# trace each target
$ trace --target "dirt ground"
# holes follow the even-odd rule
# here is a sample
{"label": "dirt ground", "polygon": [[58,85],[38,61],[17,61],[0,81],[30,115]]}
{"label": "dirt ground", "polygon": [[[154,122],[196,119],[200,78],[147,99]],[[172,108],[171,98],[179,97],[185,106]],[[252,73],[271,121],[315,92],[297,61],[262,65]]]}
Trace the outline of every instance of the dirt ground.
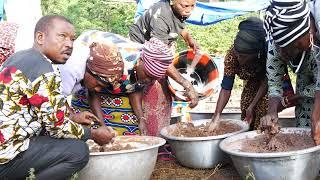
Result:
{"label": "dirt ground", "polygon": [[[241,180],[241,178],[232,164],[230,164],[223,166],[218,166],[214,168],[210,169],[193,169],[181,166],[176,160],[166,161],[160,160],[158,159],[154,170],[150,179],[151,180]],[[320,176],[318,176],[316,180],[320,180]]]}
{"label": "dirt ground", "polygon": [[154,170],[150,179],[151,180],[241,180],[240,176],[232,165],[226,165],[221,167],[219,166],[216,167],[211,169],[193,169],[181,166],[176,160],[165,161],[161,160],[158,159]]}

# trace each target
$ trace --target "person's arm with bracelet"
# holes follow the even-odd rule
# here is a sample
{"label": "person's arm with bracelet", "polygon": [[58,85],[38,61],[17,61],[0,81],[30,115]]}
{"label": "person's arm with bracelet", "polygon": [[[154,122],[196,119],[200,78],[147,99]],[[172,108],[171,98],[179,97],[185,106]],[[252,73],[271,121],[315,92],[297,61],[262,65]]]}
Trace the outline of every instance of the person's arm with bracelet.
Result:
{"label": "person's arm with bracelet", "polygon": [[139,129],[140,129],[141,135],[145,135],[147,134],[146,121],[146,117],[145,119],[142,105],[142,91],[139,91],[131,93],[127,96],[129,97],[130,104],[136,116],[137,116]]}

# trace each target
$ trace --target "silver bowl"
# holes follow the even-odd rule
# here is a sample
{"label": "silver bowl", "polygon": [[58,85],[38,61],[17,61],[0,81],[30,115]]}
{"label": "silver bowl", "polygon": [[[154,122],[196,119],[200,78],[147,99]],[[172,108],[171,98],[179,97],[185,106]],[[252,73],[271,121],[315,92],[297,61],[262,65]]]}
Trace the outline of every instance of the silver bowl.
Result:
{"label": "silver bowl", "polygon": [[[237,124],[241,126],[241,130],[236,132],[216,136],[200,137],[180,137],[172,136],[168,133],[176,128],[176,124],[171,125],[162,129],[160,134],[167,139],[170,144],[177,159],[181,165],[192,168],[212,168],[218,164],[224,164],[229,161],[228,156],[219,149],[219,144],[221,140],[225,138],[248,130],[249,128],[248,124],[242,121],[238,120],[234,120],[228,119],[230,120],[221,120],[231,122]],[[212,121],[209,119],[205,120],[201,120],[193,121],[192,123],[197,126],[204,124],[210,121]]]}
{"label": "silver bowl", "polygon": [[[234,165],[239,173],[244,179],[250,173],[258,180],[304,180],[310,180],[315,179],[318,175],[320,167],[320,146],[317,146],[301,150],[295,151],[282,152],[268,153],[258,153],[240,152],[241,146],[240,141],[248,138],[252,138],[258,135],[256,131],[252,131],[243,133],[227,138],[220,143],[220,148],[225,152],[230,155]],[[306,132],[310,134],[311,130],[308,128],[282,128],[282,133],[306,133]]]}
{"label": "silver bowl", "polygon": [[[285,116],[280,113],[278,121],[281,127],[296,127],[296,120],[294,116]],[[213,117],[214,113],[212,112],[203,112],[191,110],[187,112],[189,113],[192,120],[197,120],[210,119]],[[237,111],[231,112],[223,112],[220,116],[220,118],[225,119],[239,119],[241,118],[241,114],[240,109],[238,113]]]}
{"label": "silver bowl", "polygon": [[[190,111],[187,112],[190,113],[190,116],[192,120],[196,120],[211,119],[213,117],[214,113],[210,112],[202,112],[190,110]],[[223,112],[222,114],[221,112],[220,118],[223,119],[241,119],[241,112]]]}
{"label": "silver bowl", "polygon": [[[129,180],[149,180],[154,169],[157,158],[158,150],[159,146],[164,145],[165,141],[163,138],[147,136],[118,136],[115,141],[128,142],[129,144],[133,144],[137,148],[129,150],[116,151],[106,152],[98,152],[90,153],[89,161],[85,168],[79,172],[79,180]],[[147,141],[149,144],[139,143],[142,141]]]}

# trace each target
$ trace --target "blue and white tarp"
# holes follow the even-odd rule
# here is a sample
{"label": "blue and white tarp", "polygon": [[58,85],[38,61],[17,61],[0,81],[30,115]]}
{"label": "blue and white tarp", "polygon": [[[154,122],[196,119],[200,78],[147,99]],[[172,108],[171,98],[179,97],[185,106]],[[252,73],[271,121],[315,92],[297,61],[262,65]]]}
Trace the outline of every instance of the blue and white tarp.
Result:
{"label": "blue and white tarp", "polygon": [[[269,4],[269,0],[246,0],[242,1],[218,2],[205,3],[196,1],[196,6],[191,15],[187,20],[187,22],[192,24],[199,25],[211,25],[224,20],[234,18],[232,17],[243,15],[250,12],[255,12],[266,8]],[[149,9],[152,5],[161,0],[138,0],[138,6],[137,11],[135,17],[136,21],[145,11],[145,10]]]}

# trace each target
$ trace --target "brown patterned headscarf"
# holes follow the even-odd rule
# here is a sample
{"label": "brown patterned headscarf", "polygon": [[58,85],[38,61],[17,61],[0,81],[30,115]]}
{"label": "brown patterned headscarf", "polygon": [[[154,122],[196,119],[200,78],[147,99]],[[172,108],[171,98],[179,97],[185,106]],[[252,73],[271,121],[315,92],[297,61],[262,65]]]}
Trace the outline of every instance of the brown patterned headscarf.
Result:
{"label": "brown patterned headscarf", "polygon": [[93,43],[90,47],[90,56],[88,59],[87,63],[87,67],[88,71],[94,75],[94,77],[106,83],[111,83],[112,85],[116,85],[121,78],[123,73],[124,67],[124,63],[120,53],[118,49],[114,44],[110,43],[111,44],[103,43]]}

